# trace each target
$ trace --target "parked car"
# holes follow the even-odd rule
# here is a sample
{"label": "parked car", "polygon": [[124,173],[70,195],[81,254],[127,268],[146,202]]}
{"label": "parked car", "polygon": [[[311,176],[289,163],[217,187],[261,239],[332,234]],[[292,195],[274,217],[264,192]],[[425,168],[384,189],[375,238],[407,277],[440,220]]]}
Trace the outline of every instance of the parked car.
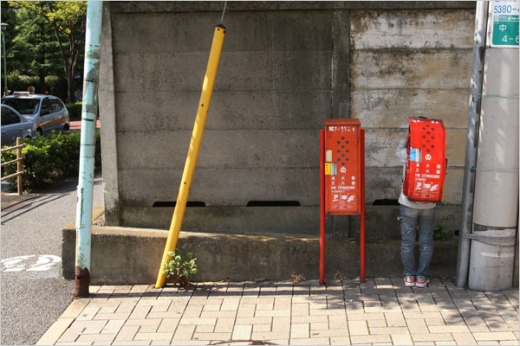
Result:
{"label": "parked car", "polygon": [[29,138],[35,138],[37,131],[34,121],[27,119],[14,109],[8,105],[2,104],[1,107],[1,146],[8,145],[10,146],[16,143],[16,138],[21,137],[22,139]]}
{"label": "parked car", "polygon": [[43,135],[50,133],[52,131],[68,131],[70,127],[68,110],[63,102],[57,96],[33,94],[27,92],[14,92],[14,94],[2,97],[2,104],[6,104],[15,109],[26,118],[35,121],[37,132]]}

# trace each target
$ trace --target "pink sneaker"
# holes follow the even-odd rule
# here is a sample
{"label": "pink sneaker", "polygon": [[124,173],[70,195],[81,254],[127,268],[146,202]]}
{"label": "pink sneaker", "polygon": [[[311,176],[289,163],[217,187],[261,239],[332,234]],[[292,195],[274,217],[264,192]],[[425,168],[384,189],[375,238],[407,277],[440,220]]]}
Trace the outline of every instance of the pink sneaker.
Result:
{"label": "pink sneaker", "polygon": [[429,279],[425,277],[418,276],[417,279],[416,283],[416,287],[424,288],[427,287],[428,283],[429,283]]}
{"label": "pink sneaker", "polygon": [[412,287],[416,285],[416,280],[415,276],[405,276],[404,278],[404,282],[405,286],[410,287]]}

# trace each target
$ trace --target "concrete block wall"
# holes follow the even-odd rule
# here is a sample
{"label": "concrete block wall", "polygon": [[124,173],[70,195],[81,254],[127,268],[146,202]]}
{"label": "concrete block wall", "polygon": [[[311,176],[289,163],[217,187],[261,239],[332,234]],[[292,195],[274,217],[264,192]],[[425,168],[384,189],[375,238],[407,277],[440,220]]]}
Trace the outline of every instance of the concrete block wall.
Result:
{"label": "concrete block wall", "polygon": [[[351,11],[351,24],[351,117],[360,119],[366,132],[367,201],[383,198],[395,198],[398,175],[389,170],[393,167],[402,167],[395,155],[396,143],[407,133],[407,116],[422,116],[444,120],[447,131],[447,154],[449,165],[443,199],[443,204],[461,204],[461,197],[467,126],[469,81],[471,77],[474,11],[404,10],[383,10],[379,11]],[[374,189],[370,186],[382,186],[384,189]]]}
{"label": "concrete block wall", "polygon": [[[326,118],[359,118],[366,131],[366,202],[369,206],[376,200],[398,198],[402,169],[394,154],[396,144],[406,131],[408,115],[442,118],[447,125],[449,169],[441,213],[451,229],[459,227],[458,215],[461,196],[471,65],[475,5],[471,2],[229,2],[224,21],[227,31],[201,149],[189,199],[200,207],[188,207],[182,230],[193,231],[316,236],[319,226],[319,132]],[[221,20],[222,4],[213,2],[107,2],[104,8],[100,92],[100,108],[106,219],[107,225],[165,229],[169,227],[190,140],[214,28]],[[381,229],[381,219],[393,219],[396,206],[368,208],[369,237],[387,237],[390,232]],[[353,236],[349,229],[357,221],[338,219],[329,222],[331,232]],[[258,202],[272,204],[268,207],[259,206]]]}

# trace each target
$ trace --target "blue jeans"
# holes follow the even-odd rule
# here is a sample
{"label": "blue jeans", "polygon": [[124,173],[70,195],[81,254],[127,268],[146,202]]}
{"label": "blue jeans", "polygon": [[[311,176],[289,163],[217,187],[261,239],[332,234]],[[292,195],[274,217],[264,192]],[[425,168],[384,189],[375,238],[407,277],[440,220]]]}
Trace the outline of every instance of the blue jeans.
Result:
{"label": "blue jeans", "polygon": [[[401,205],[400,210],[401,235],[402,239],[401,246],[401,255],[402,263],[404,268],[403,273],[406,276],[416,276],[429,277],[430,264],[433,254],[433,238],[434,216],[435,208],[427,209],[419,209],[411,208]],[[419,239],[419,262],[417,267],[414,253],[415,249],[416,233],[416,227],[418,223],[420,228]]]}

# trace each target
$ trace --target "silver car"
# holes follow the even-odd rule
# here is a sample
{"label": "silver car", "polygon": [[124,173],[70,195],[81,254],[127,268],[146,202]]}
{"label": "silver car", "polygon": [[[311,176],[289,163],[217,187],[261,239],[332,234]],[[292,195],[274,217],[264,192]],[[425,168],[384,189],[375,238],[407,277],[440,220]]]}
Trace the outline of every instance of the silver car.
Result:
{"label": "silver car", "polygon": [[20,114],[14,109],[9,106],[2,104],[1,107],[1,146],[8,145],[12,145],[16,143],[16,138],[21,137],[22,139],[29,138],[36,138],[36,127],[35,123],[31,120],[27,119]]}
{"label": "silver car", "polygon": [[70,127],[68,110],[62,101],[57,97],[49,95],[44,95],[32,94],[28,92],[14,92],[14,94],[6,96],[2,98],[2,103],[10,106],[15,109],[26,118],[33,121],[36,125],[38,133],[44,135],[54,131],[68,131]]}

